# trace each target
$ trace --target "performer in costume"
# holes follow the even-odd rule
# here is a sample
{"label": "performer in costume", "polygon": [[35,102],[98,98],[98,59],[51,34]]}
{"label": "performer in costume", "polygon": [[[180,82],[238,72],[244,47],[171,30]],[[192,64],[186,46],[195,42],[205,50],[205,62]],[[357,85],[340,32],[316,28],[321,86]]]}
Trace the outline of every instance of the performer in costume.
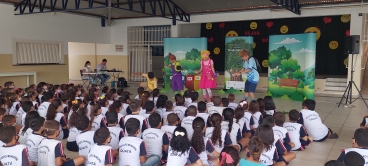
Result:
{"label": "performer in costume", "polygon": [[170,53],[169,54],[169,59],[172,64],[170,66],[172,70],[172,88],[174,92],[179,92],[179,90],[182,94],[184,93],[183,88],[182,75],[181,71],[182,69],[180,63],[176,60],[176,56]]}
{"label": "performer in costume", "polygon": [[206,90],[208,93],[210,101],[212,100],[212,95],[211,88],[215,88],[216,86],[216,80],[215,75],[214,64],[213,60],[209,58],[210,52],[207,50],[202,50],[201,53],[202,60],[201,61],[201,67],[199,71],[196,71],[196,73],[200,73],[202,70],[202,73],[199,87],[202,89],[203,93],[203,100],[206,101],[207,95]]}

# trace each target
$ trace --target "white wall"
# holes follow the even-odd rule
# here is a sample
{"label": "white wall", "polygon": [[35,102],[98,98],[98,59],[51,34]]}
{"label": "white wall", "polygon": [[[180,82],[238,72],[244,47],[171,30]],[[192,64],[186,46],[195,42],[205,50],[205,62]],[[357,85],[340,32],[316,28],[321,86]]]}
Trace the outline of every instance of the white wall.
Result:
{"label": "white wall", "polygon": [[19,15],[14,15],[14,9],[13,5],[4,4],[0,4],[0,54],[13,54],[13,46],[12,39],[42,40],[53,41],[62,41],[64,44],[64,55],[68,54],[68,42],[79,42],[102,43],[110,43],[111,29],[110,27],[101,27],[100,19],[96,18],[64,13],[56,13],[54,16],[50,13]]}

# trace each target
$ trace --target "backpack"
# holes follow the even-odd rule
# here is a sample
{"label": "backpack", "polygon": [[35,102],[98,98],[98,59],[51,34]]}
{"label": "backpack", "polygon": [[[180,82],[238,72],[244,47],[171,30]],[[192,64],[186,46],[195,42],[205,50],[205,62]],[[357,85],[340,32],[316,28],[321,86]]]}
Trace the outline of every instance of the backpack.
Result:
{"label": "backpack", "polygon": [[262,66],[261,68],[259,61],[254,57],[250,57],[253,58],[255,60],[256,64],[256,67],[258,68],[254,68],[253,66],[253,68],[257,70],[258,73],[262,73]]}

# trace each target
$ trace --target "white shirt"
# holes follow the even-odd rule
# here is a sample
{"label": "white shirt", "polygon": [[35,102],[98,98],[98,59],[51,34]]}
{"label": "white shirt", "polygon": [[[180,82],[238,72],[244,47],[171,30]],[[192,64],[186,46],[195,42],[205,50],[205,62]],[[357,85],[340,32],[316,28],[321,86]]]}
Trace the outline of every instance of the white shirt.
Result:
{"label": "white shirt", "polygon": [[79,148],[79,155],[82,156],[86,157],[86,159],[88,158],[88,154],[90,150],[91,146],[95,144],[93,139],[95,131],[87,131],[80,133],[76,138],[76,142]]}
{"label": "white shirt", "polygon": [[139,100],[139,95],[136,95],[134,99]]}
{"label": "white shirt", "polygon": [[194,131],[192,126],[193,120],[197,117],[190,116],[188,116],[184,118],[181,123],[181,127],[184,127],[186,129],[188,136],[189,140],[191,140],[193,136]]}
{"label": "white shirt", "polygon": [[265,147],[260,157],[260,162],[266,165],[273,165],[273,162],[274,156],[276,152],[276,147],[275,145],[278,140],[278,138],[274,135],[275,138],[274,143],[268,151]]}
{"label": "white shirt", "polygon": [[20,105],[20,102],[16,101],[17,102],[13,102],[12,106],[9,110],[9,115],[14,115],[14,117],[17,113],[17,108],[16,110],[17,105]]}
{"label": "white shirt", "polygon": [[121,111],[120,109],[120,114],[122,114],[124,116],[128,115],[127,114],[126,109],[128,108],[129,104],[125,103],[123,103],[123,107]]}
{"label": "white shirt", "polygon": [[[221,137],[222,143],[220,146],[218,142],[216,143],[212,142],[216,151],[219,153],[220,153],[225,146],[226,144],[226,146],[232,144],[231,137],[230,139],[230,134],[225,130],[220,129],[222,130],[221,133]],[[206,128],[205,137],[206,137],[210,139],[211,138],[213,133],[214,127],[208,127]]]}
{"label": "white shirt", "polygon": [[187,161],[189,160],[190,163],[194,163],[195,162],[199,159],[200,159],[198,155],[192,147],[191,146],[189,150],[184,153],[178,152],[171,149],[173,148],[169,147],[168,151],[168,155],[167,166],[182,166],[186,165]]}
{"label": "white shirt", "polygon": [[[245,114],[244,115],[241,119],[245,124],[246,125],[248,131],[249,129],[250,131],[250,126],[251,120],[254,124],[254,119],[252,113],[251,113],[247,111],[243,113]],[[245,125],[244,124],[242,125],[241,126]]]}
{"label": "white shirt", "polygon": [[254,123],[253,128],[258,128],[258,127],[260,124],[260,119],[263,118],[262,113],[258,111],[259,112],[254,113],[253,115],[253,119]]}
{"label": "white shirt", "polygon": [[46,138],[40,135],[35,133],[31,133],[28,137],[26,143],[28,149],[28,153],[29,155],[30,161],[34,161],[36,164],[38,161],[38,148],[42,140]]}
{"label": "white shirt", "polygon": [[188,107],[189,107],[192,102],[192,99],[190,98],[185,98],[185,106]]}
{"label": "white shirt", "polygon": [[206,127],[207,125],[207,121],[209,117],[209,114],[207,113],[199,113],[198,112],[197,117],[201,117],[205,122]]}
{"label": "white shirt", "polygon": [[21,144],[26,144],[28,136],[31,134],[32,134],[33,130],[30,128],[29,128],[23,133],[22,131],[24,127],[24,125],[20,130],[18,135],[19,137],[18,142]]}
{"label": "white shirt", "polygon": [[[110,165],[114,162],[113,151],[111,147],[107,145],[100,145],[94,144],[91,148],[89,154],[88,152],[88,157],[86,162],[86,166],[104,166],[110,164]],[[109,158],[106,158],[107,157]]]}
{"label": "white shirt", "polygon": [[137,137],[130,136],[126,136],[121,139],[119,143],[119,166],[128,166],[126,165],[133,166],[139,166],[141,165],[140,160],[140,156],[146,156],[147,154],[144,141],[141,139]]}
{"label": "white shirt", "polygon": [[3,166],[21,166],[25,163],[29,164],[28,151],[26,146],[24,145],[19,144],[17,145],[0,147],[0,162],[1,162]]}
{"label": "white shirt", "polygon": [[46,113],[47,115],[48,108],[51,103],[49,102],[43,102],[38,108],[38,110],[37,110],[40,116],[44,118],[46,118]]}
{"label": "white shirt", "polygon": [[57,114],[56,112],[56,116],[54,120],[58,121],[60,125],[59,128],[60,133],[59,134],[56,138],[58,140],[62,140],[64,136],[64,132],[63,132],[61,123],[59,122],[64,121],[64,124],[67,124],[67,122],[65,118],[63,113],[58,112]]}
{"label": "white shirt", "polygon": [[108,108],[109,107],[101,107],[102,112],[100,113],[105,116],[106,112],[107,114]]}
{"label": "white shirt", "polygon": [[265,110],[265,112],[268,116],[269,115],[273,116],[275,112],[275,110]]}
{"label": "white shirt", "polygon": [[160,114],[161,118],[165,117],[164,116],[165,111],[166,113],[166,108],[158,108],[157,107],[156,112]]}
{"label": "white shirt", "polygon": [[234,144],[235,143],[240,139],[242,138],[241,130],[240,129],[240,125],[233,121],[232,128],[231,132],[229,132],[229,126],[229,122],[225,121],[222,121],[221,125],[221,129],[224,130],[226,130],[230,135],[231,140]]}
{"label": "white shirt", "polygon": [[192,106],[198,107],[198,103],[196,102],[193,103],[193,102],[189,104],[188,107],[194,105]]}
{"label": "white shirt", "polygon": [[296,150],[300,148],[301,146],[300,138],[303,137],[300,134],[302,129],[303,130],[305,131],[302,131],[306,133],[304,126],[298,123],[289,122],[285,122],[283,125],[284,128],[286,128],[290,136],[290,140],[295,144],[295,147],[290,150]]}
{"label": "white shirt", "polygon": [[300,112],[301,115],[303,120],[303,124],[305,127],[309,135],[310,134],[314,139],[315,140],[320,140],[324,138],[328,133],[328,128],[323,124],[321,119],[318,113],[314,111],[303,109]]}
{"label": "white shirt", "polygon": [[145,143],[147,152],[147,156],[149,156],[153,154],[162,157],[162,146],[164,145],[168,145],[169,143],[169,138],[167,134],[163,131],[159,129],[155,128],[150,128],[144,131],[142,136],[143,140]]}
{"label": "white shirt", "polygon": [[67,139],[67,142],[72,142],[76,141],[76,137],[83,131],[78,130],[77,128],[73,126],[74,127],[70,127],[69,131],[69,135]]}
{"label": "white shirt", "polygon": [[[148,128],[146,118],[144,116],[140,115],[136,115],[130,114],[132,115],[127,115],[124,120],[124,124],[125,124],[127,120],[131,118],[135,118],[139,120],[140,122],[140,129],[141,129],[137,136],[139,138],[143,137],[142,136],[142,131],[143,133],[142,129],[143,127],[141,126],[145,125],[145,129],[147,129]],[[126,130],[125,131],[127,134]]]}
{"label": "white shirt", "polygon": [[106,122],[105,117],[103,114],[99,114],[101,115],[98,115],[95,117],[93,123],[92,121],[91,130],[94,131],[95,131],[101,127],[101,123],[103,125],[105,124],[106,126]]}
{"label": "white shirt", "polygon": [[117,126],[109,126],[111,127],[106,127],[109,129],[111,138],[112,138],[109,144],[109,146],[111,146],[114,150],[119,148],[119,144],[120,138],[124,137],[124,130],[121,128]]}
{"label": "white shirt", "polygon": [[22,120],[23,114],[25,118],[26,112],[24,112],[24,110],[20,107],[16,114],[16,124],[18,125],[22,125]]}
{"label": "white shirt", "polygon": [[175,113],[172,111],[168,111],[170,112],[165,112],[163,115],[163,119],[162,117],[163,121],[163,125],[168,125],[167,116],[172,113]]}
{"label": "white shirt", "polygon": [[25,124],[24,125],[25,121],[26,114],[24,114],[23,113],[21,122],[22,124],[20,125],[24,126]]}
{"label": "white shirt", "polygon": [[161,127],[161,131],[165,132],[165,134],[166,132],[169,138],[170,139],[171,139],[175,129],[178,127],[176,126],[164,125],[166,126],[163,126]]}
{"label": "white shirt", "polygon": [[288,135],[288,130],[286,128],[278,126],[274,126],[273,129],[274,134],[276,134],[281,138],[279,139],[284,140]]}
{"label": "white shirt", "polygon": [[176,106],[175,108],[174,106],[173,112],[177,114],[181,121],[182,119],[183,121],[183,119],[185,116],[185,112],[187,109],[187,107],[183,106]]}
{"label": "white shirt", "polygon": [[227,107],[222,107],[212,106],[208,108],[208,114],[213,115],[211,114],[217,113],[221,115],[222,117],[222,114],[223,110]]}
{"label": "white shirt", "polygon": [[233,102],[230,102],[228,106],[228,107],[233,109],[234,111],[238,106],[238,104]]}
{"label": "white shirt", "polygon": [[[345,155],[349,152],[353,151],[358,153],[364,158],[365,162],[364,166],[368,166],[368,149],[362,148],[346,148],[348,149],[344,149],[344,151],[342,153],[344,156],[345,159]],[[340,155],[339,160],[341,156],[342,155]]]}
{"label": "white shirt", "polygon": [[[40,144],[38,150],[38,165],[41,166],[50,166],[55,165],[55,159],[58,157],[64,156],[64,149],[62,144],[60,141],[52,139],[47,139],[46,137]],[[57,148],[58,150],[56,151],[55,149]],[[55,153],[56,152],[58,153]]]}

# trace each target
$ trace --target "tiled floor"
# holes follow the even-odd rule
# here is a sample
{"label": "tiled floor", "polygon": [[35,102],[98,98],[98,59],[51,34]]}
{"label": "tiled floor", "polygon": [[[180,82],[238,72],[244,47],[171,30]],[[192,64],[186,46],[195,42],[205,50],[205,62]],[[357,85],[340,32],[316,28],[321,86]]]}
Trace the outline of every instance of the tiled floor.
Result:
{"label": "tiled floor", "polygon": [[[365,106],[362,100],[358,100],[353,103],[354,108],[347,108],[343,106],[337,107],[337,103],[339,102],[341,96],[316,96],[315,99],[317,103],[316,110],[320,115],[325,125],[330,128],[335,132],[339,134],[339,138],[335,140],[329,139],[324,142],[320,143],[315,142],[309,147],[305,151],[297,152],[297,158],[290,162],[289,166],[323,166],[326,161],[332,160],[336,160],[340,154],[341,150],[344,148],[348,148],[352,146],[351,140],[353,136],[354,131],[358,128],[363,116],[368,113],[368,110]],[[288,111],[292,109],[301,110],[301,102],[279,99],[274,99],[278,111]],[[68,158],[72,158],[78,155],[78,153],[70,152],[65,149],[65,152]],[[135,95],[136,95],[136,88],[130,88],[125,89]],[[264,93],[257,93],[255,97],[264,97]],[[172,93],[162,93],[169,96],[169,100],[174,94]],[[242,95],[236,95],[238,101],[242,100]],[[239,155],[243,158],[245,154],[243,150]],[[222,97],[226,97],[226,94],[218,94]],[[217,91],[214,91],[214,95],[217,95]],[[64,140],[65,145],[67,140]],[[114,165],[118,165],[116,162]]]}

